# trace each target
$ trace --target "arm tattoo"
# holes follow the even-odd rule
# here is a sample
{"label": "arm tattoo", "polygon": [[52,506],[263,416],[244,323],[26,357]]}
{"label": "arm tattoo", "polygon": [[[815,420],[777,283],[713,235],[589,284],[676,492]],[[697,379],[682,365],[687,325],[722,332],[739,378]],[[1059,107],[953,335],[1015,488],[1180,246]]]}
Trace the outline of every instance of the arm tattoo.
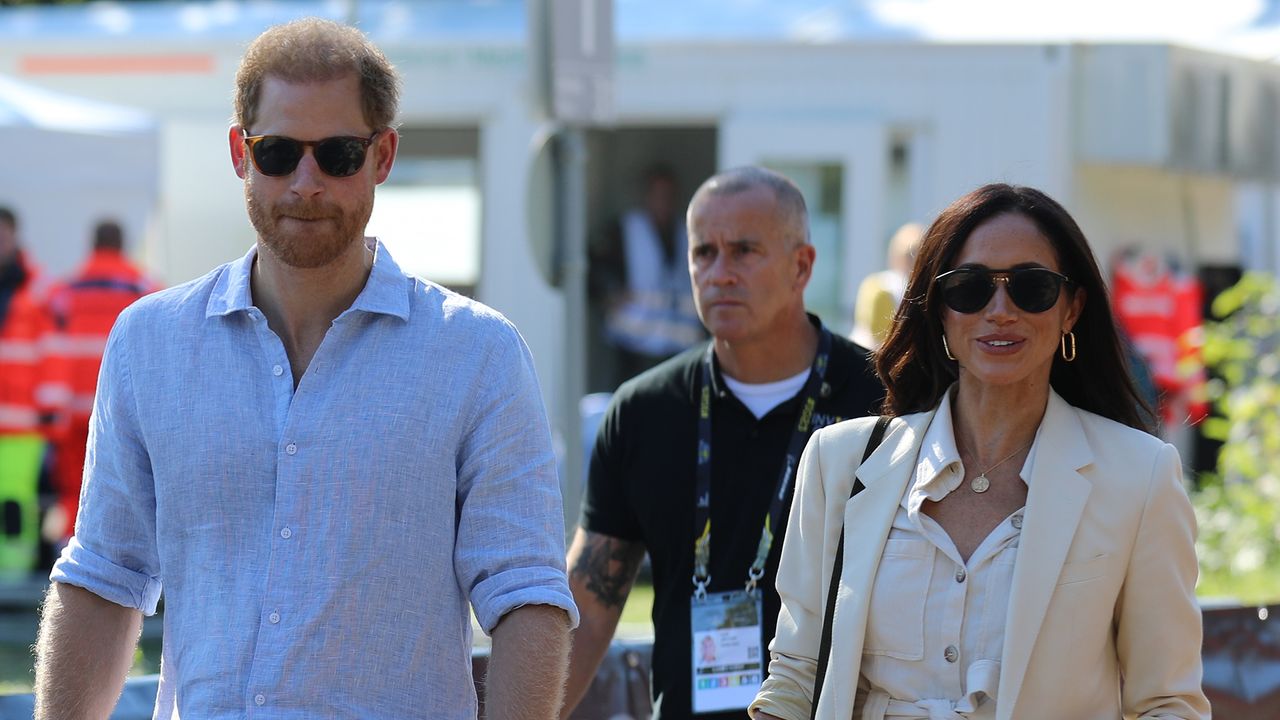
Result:
{"label": "arm tattoo", "polygon": [[644,548],[642,544],[601,535],[592,534],[588,538],[571,573],[582,579],[587,587],[605,606],[621,608],[624,604],[644,554]]}

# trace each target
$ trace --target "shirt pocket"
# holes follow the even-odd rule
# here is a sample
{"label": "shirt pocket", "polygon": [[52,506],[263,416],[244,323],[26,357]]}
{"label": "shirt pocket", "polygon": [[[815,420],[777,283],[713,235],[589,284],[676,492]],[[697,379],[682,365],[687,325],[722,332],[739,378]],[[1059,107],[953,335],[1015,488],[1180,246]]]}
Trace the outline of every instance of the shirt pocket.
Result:
{"label": "shirt pocket", "polygon": [[934,549],[927,540],[911,538],[891,538],[886,541],[872,590],[864,647],[864,653],[891,657],[904,660],[922,660],[924,655],[924,620],[925,604],[934,564]]}

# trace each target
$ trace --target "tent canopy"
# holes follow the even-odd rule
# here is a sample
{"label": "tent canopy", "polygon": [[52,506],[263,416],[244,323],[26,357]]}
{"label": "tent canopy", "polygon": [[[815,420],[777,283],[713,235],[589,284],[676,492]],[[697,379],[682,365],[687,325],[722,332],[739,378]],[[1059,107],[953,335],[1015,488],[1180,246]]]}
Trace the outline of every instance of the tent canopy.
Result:
{"label": "tent canopy", "polygon": [[57,132],[80,133],[98,135],[149,135],[156,130],[156,121],[143,111],[57,93],[0,76],[0,128],[9,129],[21,127]]}
{"label": "tent canopy", "polygon": [[93,226],[100,220],[111,218],[122,224],[130,250],[140,249],[156,200],[158,181],[158,125],[152,117],[142,111],[74,97],[39,88],[0,76],[0,154],[6,172],[0,173],[0,206],[10,207],[19,217],[19,235],[27,251],[45,271],[60,277],[73,270],[86,255]]}

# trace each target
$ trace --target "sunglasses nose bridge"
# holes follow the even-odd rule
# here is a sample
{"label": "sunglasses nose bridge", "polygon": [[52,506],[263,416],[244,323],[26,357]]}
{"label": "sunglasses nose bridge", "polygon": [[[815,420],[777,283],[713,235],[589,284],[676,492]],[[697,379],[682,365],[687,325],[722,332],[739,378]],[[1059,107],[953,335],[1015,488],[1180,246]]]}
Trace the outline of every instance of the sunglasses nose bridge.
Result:
{"label": "sunglasses nose bridge", "polygon": [[[1011,281],[1012,277],[1010,273],[991,273],[990,278],[990,287],[991,293],[981,311],[1007,314],[1014,308],[1020,308],[1013,297]],[[1000,287],[1003,282],[1003,288]]]}
{"label": "sunglasses nose bridge", "polygon": [[[279,173],[278,177],[289,178],[291,183],[313,184],[315,177],[324,175],[318,165],[310,144],[299,141],[296,152],[291,159],[291,163],[281,169],[286,171]],[[307,155],[311,156],[310,164],[308,165]]]}

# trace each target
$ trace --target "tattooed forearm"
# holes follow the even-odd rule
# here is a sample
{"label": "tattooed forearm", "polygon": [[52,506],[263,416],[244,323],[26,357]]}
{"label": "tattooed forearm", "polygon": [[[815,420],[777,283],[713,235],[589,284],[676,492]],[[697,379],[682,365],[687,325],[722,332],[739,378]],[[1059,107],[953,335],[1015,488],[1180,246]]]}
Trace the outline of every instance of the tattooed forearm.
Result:
{"label": "tattooed forearm", "polygon": [[574,578],[580,580],[605,606],[621,608],[626,600],[644,554],[644,547],[638,543],[590,533],[571,571]]}

